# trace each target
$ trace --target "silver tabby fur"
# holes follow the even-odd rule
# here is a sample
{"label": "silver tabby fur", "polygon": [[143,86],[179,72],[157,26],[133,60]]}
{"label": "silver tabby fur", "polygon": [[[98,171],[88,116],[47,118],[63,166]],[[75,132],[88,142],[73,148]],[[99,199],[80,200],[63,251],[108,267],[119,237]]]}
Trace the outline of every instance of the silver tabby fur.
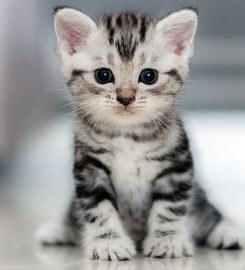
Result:
{"label": "silver tabby fur", "polygon": [[[64,243],[75,243],[83,247],[86,256],[93,259],[114,260],[130,259],[139,250],[147,256],[162,258],[170,258],[193,255],[195,244],[206,244],[215,248],[239,248],[245,246],[239,231],[234,230],[231,222],[224,218],[208,201],[204,192],[194,178],[194,167],[188,139],[179,113],[176,109],[177,97],[188,74],[189,61],[193,50],[193,41],[197,23],[197,12],[189,7],[173,13],[157,21],[145,16],[130,12],[125,12],[106,17],[96,22],[80,11],[69,8],[57,8],[54,15],[58,46],[57,50],[62,60],[62,70],[69,89],[76,113],[74,150],[74,178],[76,187],[73,200],[67,216],[62,223],[44,230],[40,234],[42,242],[47,244]],[[98,84],[94,77],[94,71],[102,67],[111,68],[115,82],[106,84]],[[145,85],[137,80],[143,68],[153,68],[158,71],[158,81],[152,85]],[[120,91],[134,93],[135,101],[126,108],[117,102],[117,96]]]}

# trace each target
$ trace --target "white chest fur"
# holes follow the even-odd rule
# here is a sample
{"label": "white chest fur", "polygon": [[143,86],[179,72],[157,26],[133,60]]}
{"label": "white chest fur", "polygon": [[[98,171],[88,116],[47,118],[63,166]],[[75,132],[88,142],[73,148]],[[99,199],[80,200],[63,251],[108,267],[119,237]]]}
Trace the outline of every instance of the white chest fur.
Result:
{"label": "white chest fur", "polygon": [[140,193],[139,190],[144,191],[148,186],[154,175],[154,173],[157,169],[155,164],[147,160],[146,161],[147,153],[149,150],[149,146],[125,139],[118,139],[112,142],[113,152],[111,159],[110,167],[112,172],[112,179],[116,189],[120,193],[124,193],[130,196],[130,200],[135,198],[134,193]]}
{"label": "white chest fur", "polygon": [[113,184],[118,196],[119,207],[122,213],[129,209],[134,212],[141,211],[148,207],[151,189],[151,181],[157,173],[162,168],[162,164],[160,164],[147,160],[147,153],[153,149],[152,144],[135,142],[124,138],[117,138],[109,142],[107,146],[112,152],[103,158],[103,161],[110,167]]}

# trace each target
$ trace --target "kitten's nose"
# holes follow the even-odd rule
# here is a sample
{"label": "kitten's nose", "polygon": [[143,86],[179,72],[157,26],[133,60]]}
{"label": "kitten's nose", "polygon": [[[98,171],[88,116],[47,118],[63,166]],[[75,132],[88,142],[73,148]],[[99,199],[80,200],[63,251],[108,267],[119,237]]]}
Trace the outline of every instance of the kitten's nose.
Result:
{"label": "kitten's nose", "polygon": [[125,107],[129,105],[135,101],[135,97],[123,98],[125,97],[117,97],[117,101],[125,106]]}
{"label": "kitten's nose", "polygon": [[116,90],[117,94],[117,101],[125,106],[125,107],[131,104],[135,101],[135,97],[136,91],[134,88],[127,85],[125,85]]}

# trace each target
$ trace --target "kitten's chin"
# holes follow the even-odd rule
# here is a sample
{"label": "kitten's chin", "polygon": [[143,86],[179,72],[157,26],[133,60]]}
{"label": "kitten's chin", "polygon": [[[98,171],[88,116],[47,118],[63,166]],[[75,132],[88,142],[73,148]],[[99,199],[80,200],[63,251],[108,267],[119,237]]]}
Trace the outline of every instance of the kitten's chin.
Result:
{"label": "kitten's chin", "polygon": [[118,108],[112,111],[114,112],[110,115],[110,117],[114,123],[115,124],[122,126],[127,126],[140,124],[140,123],[145,121],[144,117],[143,116],[144,114],[142,110],[136,109],[132,107],[128,107],[124,108]]}

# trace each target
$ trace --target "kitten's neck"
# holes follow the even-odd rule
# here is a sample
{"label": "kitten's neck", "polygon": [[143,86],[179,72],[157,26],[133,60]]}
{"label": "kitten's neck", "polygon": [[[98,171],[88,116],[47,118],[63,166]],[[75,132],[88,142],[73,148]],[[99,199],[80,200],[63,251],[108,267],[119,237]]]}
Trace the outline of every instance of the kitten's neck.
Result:
{"label": "kitten's neck", "polygon": [[85,117],[81,112],[77,112],[76,117],[76,125],[79,130],[85,132],[90,136],[95,137],[102,137],[110,139],[117,137],[121,137],[130,138],[136,141],[150,141],[163,138],[167,136],[169,132],[173,129],[180,129],[182,125],[181,122],[178,111],[174,108],[166,112],[162,113],[159,117],[148,122],[141,123],[127,126],[123,126],[117,125],[103,121],[94,121],[91,115],[87,113]]}

